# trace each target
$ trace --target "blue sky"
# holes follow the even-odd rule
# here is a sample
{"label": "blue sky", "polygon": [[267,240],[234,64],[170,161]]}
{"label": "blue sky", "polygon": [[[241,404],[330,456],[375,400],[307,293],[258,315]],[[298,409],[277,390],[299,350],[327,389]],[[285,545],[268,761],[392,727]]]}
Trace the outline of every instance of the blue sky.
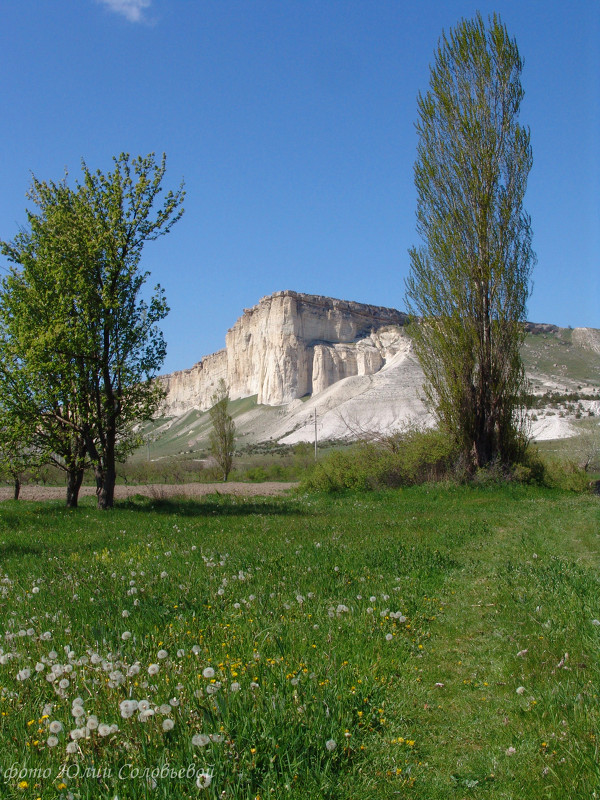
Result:
{"label": "blue sky", "polygon": [[0,11],[2,96],[2,190],[0,194],[0,239],[12,239],[24,221],[31,173],[44,180],[60,180],[66,168],[77,178],[82,157],[91,169],[109,170],[119,152],[168,154],[166,188],[187,182],[186,214],[167,237],[146,246],[143,264],[166,290],[171,311],[163,326],[169,347],[163,371],[185,368],[224,345],[226,331],[244,310],[272,291],[288,289],[402,308],[409,247],[416,243],[414,181],[416,94],[428,88],[429,68],[440,33],[465,18],[499,12],[524,57],[522,122],[530,126],[534,158],[526,204],[531,215],[538,258],[528,318],[563,325],[600,327],[600,4],[597,0],[528,0],[469,3],[456,0],[211,0],[5,0]]}

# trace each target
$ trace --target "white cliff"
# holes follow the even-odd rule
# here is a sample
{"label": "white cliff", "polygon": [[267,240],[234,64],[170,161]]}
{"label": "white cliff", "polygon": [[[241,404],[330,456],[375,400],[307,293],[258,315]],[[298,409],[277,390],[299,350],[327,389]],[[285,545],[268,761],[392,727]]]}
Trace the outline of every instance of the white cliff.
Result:
{"label": "white cliff", "polygon": [[407,348],[407,339],[402,329],[408,317],[397,310],[287,291],[282,291],[264,298],[254,307],[246,310],[227,334],[225,349],[204,358],[190,369],[173,373],[162,378],[167,392],[164,411],[168,415],[179,415],[192,408],[207,409],[220,377],[226,381],[232,399],[256,395],[259,405],[283,405],[305,396],[320,393],[338,381],[354,376],[368,376],[380,371],[390,359]]}

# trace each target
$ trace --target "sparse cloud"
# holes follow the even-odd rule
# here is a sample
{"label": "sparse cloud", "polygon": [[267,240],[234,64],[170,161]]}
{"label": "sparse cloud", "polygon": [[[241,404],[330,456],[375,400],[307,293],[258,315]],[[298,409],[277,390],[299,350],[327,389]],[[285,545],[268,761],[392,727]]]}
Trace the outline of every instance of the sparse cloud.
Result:
{"label": "sparse cloud", "polygon": [[151,6],[152,0],[97,0],[101,3],[113,11],[122,15],[131,22],[141,22],[146,21],[144,14],[145,10]]}

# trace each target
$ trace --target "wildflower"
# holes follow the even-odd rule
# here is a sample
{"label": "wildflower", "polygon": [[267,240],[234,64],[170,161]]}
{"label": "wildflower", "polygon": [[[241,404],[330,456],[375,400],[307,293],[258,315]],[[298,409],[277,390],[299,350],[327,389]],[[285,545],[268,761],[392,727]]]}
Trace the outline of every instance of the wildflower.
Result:
{"label": "wildflower", "polygon": [[66,745],[66,752],[69,754],[73,754],[77,753],[78,749],[77,743],[74,741],[70,742]]}
{"label": "wildflower", "polygon": [[86,725],[87,729],[90,730],[94,730],[98,728],[98,717],[95,715],[90,715],[87,720]]}
{"label": "wildflower", "polygon": [[515,754],[516,753],[516,749],[515,748],[511,746],[505,751],[507,756],[511,756]]}
{"label": "wildflower", "polygon": [[212,774],[203,771],[198,774],[196,783],[197,787],[201,789],[209,787],[212,781]]}
{"label": "wildflower", "polygon": [[52,722],[51,722],[49,726],[49,728],[50,732],[54,734],[59,733],[63,730],[63,726],[61,722],[56,720]]}
{"label": "wildflower", "polygon": [[158,664],[150,664],[148,668],[148,673],[151,677],[155,675],[159,672],[159,668],[160,669]]}
{"label": "wildflower", "polygon": [[137,701],[133,700],[123,700],[119,705],[122,718],[126,719],[130,718],[137,709],[138,705]]}
{"label": "wildflower", "polygon": [[241,687],[239,682],[232,682],[229,688],[231,692],[237,692],[239,691]]}
{"label": "wildflower", "polygon": [[172,719],[168,718],[163,721],[162,726],[163,731],[167,732],[172,730],[174,727],[174,723]]}
{"label": "wildflower", "polygon": [[113,732],[112,730],[112,726],[111,726],[107,724],[103,723],[99,725],[98,729],[98,733],[101,737],[105,737],[109,735]]}
{"label": "wildflower", "polygon": [[326,749],[330,752],[332,752],[336,749],[337,745],[336,741],[333,739],[329,739],[325,744]]}
{"label": "wildflower", "polygon": [[523,695],[524,694],[526,690],[525,687],[521,686],[520,686],[516,689],[516,693],[519,695]]}
{"label": "wildflower", "polygon": [[30,677],[31,673],[30,669],[26,668],[25,668],[21,670],[20,670],[17,675],[17,680],[20,681],[24,681],[28,679]]}
{"label": "wildflower", "polygon": [[124,631],[121,635],[121,639],[124,641],[126,641],[130,639],[132,635],[130,631]]}
{"label": "wildflower", "polygon": [[211,667],[206,667],[203,671],[203,673],[202,673],[205,678],[210,679],[214,677],[215,673],[213,668]]}
{"label": "wildflower", "polygon": [[195,746],[203,747],[207,745],[210,741],[209,736],[204,734],[197,734],[192,737],[192,744]]}
{"label": "wildflower", "polygon": [[157,657],[159,660],[163,660],[167,658],[168,656],[168,652],[164,649],[158,650]]}
{"label": "wildflower", "polygon": [[391,641],[393,638],[393,634],[389,633],[385,637],[387,641]]}
{"label": "wildflower", "polygon": [[52,735],[48,737],[47,742],[48,747],[55,747],[58,743],[59,741],[57,737],[53,735]]}

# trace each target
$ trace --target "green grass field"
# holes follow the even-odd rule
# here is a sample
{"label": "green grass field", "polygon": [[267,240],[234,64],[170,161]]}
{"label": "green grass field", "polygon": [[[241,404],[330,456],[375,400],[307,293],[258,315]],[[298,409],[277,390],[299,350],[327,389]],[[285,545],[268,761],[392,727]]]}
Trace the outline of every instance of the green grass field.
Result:
{"label": "green grass field", "polygon": [[73,513],[56,504],[1,503],[0,508],[0,612],[4,633],[0,648],[0,798],[138,799],[143,798],[327,798],[345,800],[480,798],[592,798],[600,796],[598,746],[600,710],[600,502],[597,497],[515,486],[492,488],[426,486],[380,493],[259,499],[213,496],[202,502],[159,503],[141,498],[103,514],[86,501]]}

